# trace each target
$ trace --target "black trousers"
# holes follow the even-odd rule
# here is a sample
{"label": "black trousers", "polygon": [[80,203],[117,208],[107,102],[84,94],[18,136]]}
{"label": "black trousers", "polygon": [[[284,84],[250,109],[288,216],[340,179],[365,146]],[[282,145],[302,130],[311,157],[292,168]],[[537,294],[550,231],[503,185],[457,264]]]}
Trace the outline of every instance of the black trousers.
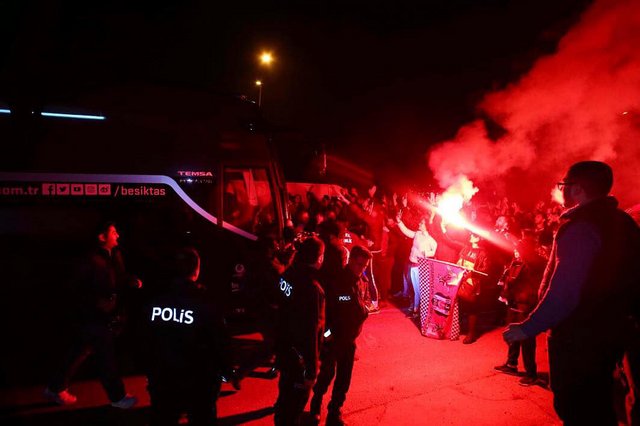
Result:
{"label": "black trousers", "polygon": [[[508,351],[507,364],[514,366],[518,366],[518,360],[521,351],[524,366],[527,376],[534,377],[537,375],[536,352],[536,338],[533,337],[520,342],[515,342],[508,344]],[[507,323],[513,323],[520,322],[526,319],[528,313],[516,311],[509,309],[507,313]]]}
{"label": "black trousers", "polygon": [[309,397],[311,389],[305,385],[304,376],[304,370],[299,361],[288,354],[282,356],[279,354],[277,363],[280,370],[280,375],[278,385],[279,394],[275,406],[274,421],[275,425],[291,426],[292,425],[299,425],[301,421],[301,417]]}
{"label": "black trousers", "polygon": [[331,399],[328,406],[329,412],[339,412],[346,399],[346,395],[349,389],[351,381],[356,348],[355,342],[342,342],[332,341],[325,344],[321,353],[321,360],[320,371],[315,385],[313,389],[314,394],[311,403],[312,410],[319,411],[324,394],[326,393],[331,382],[335,378]]}
{"label": "black trousers", "polygon": [[94,354],[97,362],[99,378],[111,402],[120,401],[125,395],[125,387],[118,371],[115,352],[115,331],[107,324],[90,324],[81,325],[61,368],[52,379],[48,386],[51,391],[58,392],[67,389],[71,380],[79,368],[90,355]]}
{"label": "black trousers", "polygon": [[154,377],[149,377],[148,391],[150,396],[151,408],[151,426],[171,426],[178,425],[182,414],[186,412],[190,425],[216,425],[216,402],[220,389],[221,383],[219,377],[197,376],[182,375],[178,377],[158,375]]}
{"label": "black trousers", "polygon": [[566,333],[562,336],[551,335],[548,340],[548,346],[550,370],[550,382],[554,397],[554,407],[558,415],[566,426],[581,425],[615,426],[618,424],[613,402],[613,390],[614,382],[613,375],[617,361],[622,357],[622,346],[604,333],[608,331],[595,331],[587,336],[581,335],[573,336]]}

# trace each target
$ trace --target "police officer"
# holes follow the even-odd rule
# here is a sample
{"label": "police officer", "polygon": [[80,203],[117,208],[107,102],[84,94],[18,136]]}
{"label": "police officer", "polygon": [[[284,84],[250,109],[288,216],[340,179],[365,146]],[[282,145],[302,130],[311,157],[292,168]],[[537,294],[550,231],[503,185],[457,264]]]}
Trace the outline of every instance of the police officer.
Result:
{"label": "police officer", "polygon": [[176,277],[164,293],[152,299],[145,309],[144,334],[148,360],[147,365],[148,387],[151,403],[151,425],[177,425],[181,414],[186,412],[192,425],[209,425],[215,423],[216,415],[215,403],[220,388],[221,376],[233,377],[227,354],[228,341],[223,319],[202,285],[197,282],[200,271],[200,256],[194,248],[185,248],[178,252],[175,259]]}
{"label": "police officer", "polygon": [[275,407],[275,425],[299,425],[302,413],[307,402],[318,371],[319,350],[322,343],[324,326],[324,292],[315,277],[323,261],[324,245],[320,239],[312,236],[302,241],[292,263],[279,280],[278,286],[281,300],[277,328],[276,361],[280,371],[279,392]]}
{"label": "police officer", "polygon": [[372,257],[371,252],[362,246],[353,246],[348,263],[339,275],[333,286],[327,288],[327,330],[325,334],[327,338],[321,354],[321,367],[317,381],[313,389],[314,393],[311,403],[310,412],[313,422],[319,423],[323,395],[327,392],[329,385],[335,376],[331,400],[328,407],[327,425],[344,425],[341,415],[341,408],[346,398],[346,394],[350,385],[356,348],[356,340],[368,315],[365,303],[360,293],[359,288],[367,288],[361,282],[364,278],[364,273]]}

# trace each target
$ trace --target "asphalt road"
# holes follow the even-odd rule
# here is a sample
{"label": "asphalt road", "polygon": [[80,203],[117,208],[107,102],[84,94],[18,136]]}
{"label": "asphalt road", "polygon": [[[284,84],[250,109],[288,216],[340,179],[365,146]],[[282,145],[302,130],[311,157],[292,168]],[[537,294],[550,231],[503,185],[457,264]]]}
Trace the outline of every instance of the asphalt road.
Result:
{"label": "asphalt road", "polygon": [[[352,383],[343,411],[344,417],[349,425],[543,425],[560,424],[553,410],[551,394],[542,384],[529,387],[519,385],[518,378],[494,371],[493,367],[506,361],[506,347],[501,337],[501,328],[486,326],[487,330],[478,341],[470,345],[463,345],[461,341],[442,341],[423,337],[415,324],[393,305],[388,305],[379,314],[370,316],[359,339]],[[134,410],[122,411],[109,407],[104,392],[96,380],[87,380],[73,383],[70,390],[78,396],[79,402],[71,407],[54,407],[42,399],[43,385],[0,390],[2,424],[33,425],[87,425],[113,424],[144,425],[148,414],[148,400],[143,376],[126,377],[127,390],[140,397],[141,402]],[[267,379],[262,373],[267,370],[260,368],[244,380],[240,391],[234,391],[229,384],[223,384],[221,396],[218,401],[218,414],[222,425],[242,424],[259,425],[273,424],[272,406],[277,396],[277,380]],[[544,336],[538,336],[538,368],[544,378],[548,369]],[[249,335],[240,337],[249,348],[259,336]]]}

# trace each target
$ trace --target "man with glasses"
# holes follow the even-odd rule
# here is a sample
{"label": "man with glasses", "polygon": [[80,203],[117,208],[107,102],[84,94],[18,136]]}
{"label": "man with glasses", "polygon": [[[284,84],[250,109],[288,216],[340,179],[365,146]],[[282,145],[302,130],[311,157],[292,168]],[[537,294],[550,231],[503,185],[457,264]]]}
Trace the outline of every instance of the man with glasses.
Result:
{"label": "man with glasses", "polygon": [[507,343],[525,340],[549,329],[548,341],[551,387],[554,394],[554,408],[566,425],[594,424],[603,425],[618,425],[613,405],[613,373],[617,362],[622,356],[628,332],[630,316],[639,297],[639,274],[634,264],[640,256],[640,230],[632,218],[617,207],[617,201],[608,195],[613,183],[613,171],[607,164],[595,161],[582,161],[571,166],[563,180],[557,185],[562,191],[566,210],[562,216],[563,222],[556,235],[548,265],[540,288],[541,300],[537,307],[523,323],[510,324],[503,334]]}

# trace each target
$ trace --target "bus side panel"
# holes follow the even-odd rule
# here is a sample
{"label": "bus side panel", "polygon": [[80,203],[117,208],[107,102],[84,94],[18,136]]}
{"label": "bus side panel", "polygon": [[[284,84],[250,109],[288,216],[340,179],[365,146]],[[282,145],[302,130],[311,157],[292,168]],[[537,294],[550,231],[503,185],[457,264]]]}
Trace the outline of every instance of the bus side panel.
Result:
{"label": "bus side panel", "polygon": [[[1,332],[4,337],[0,376],[2,383],[42,383],[60,363],[69,342],[75,317],[77,286],[83,284],[75,281],[75,272],[83,257],[95,242],[96,229],[102,221],[114,220],[121,236],[120,245],[128,271],[140,277],[144,284],[143,290],[136,293],[126,301],[129,312],[128,329],[120,338],[123,360],[123,373],[138,371],[141,367],[135,337],[132,333],[142,304],[147,296],[161,289],[170,279],[171,254],[179,247],[189,245],[200,251],[202,259],[201,282],[213,289],[212,295],[223,307],[230,318],[246,312],[244,274],[237,273],[251,258],[255,242],[226,230],[199,215],[166,185],[149,185],[146,195],[92,196],[8,194],[0,197],[0,269],[2,273]],[[0,188],[35,187],[42,189],[44,183],[0,184]]]}

